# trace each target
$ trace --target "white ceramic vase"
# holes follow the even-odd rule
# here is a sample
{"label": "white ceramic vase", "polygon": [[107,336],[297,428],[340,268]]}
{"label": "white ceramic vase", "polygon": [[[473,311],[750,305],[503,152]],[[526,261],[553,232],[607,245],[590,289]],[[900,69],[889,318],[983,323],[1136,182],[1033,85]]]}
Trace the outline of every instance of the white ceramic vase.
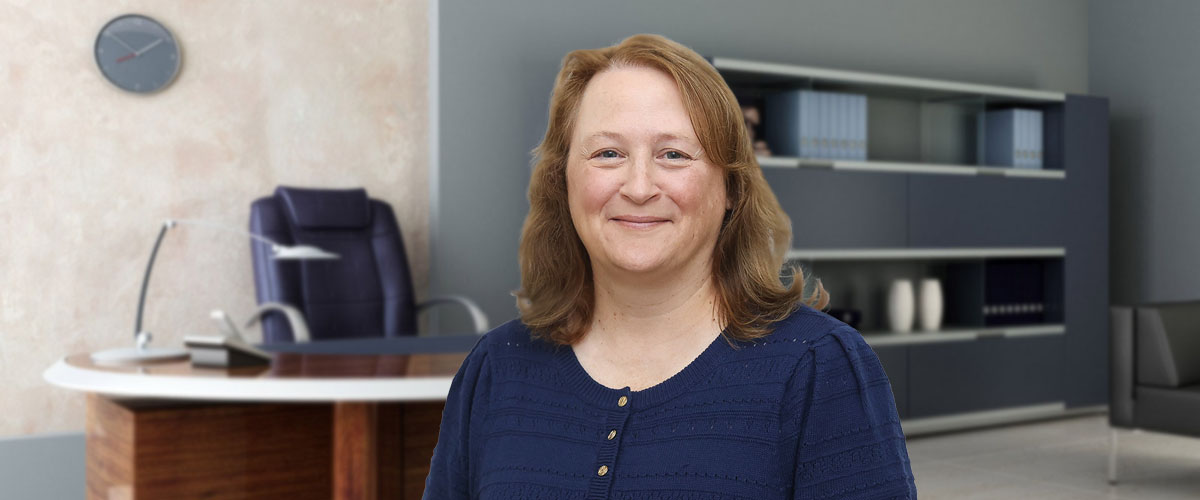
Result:
{"label": "white ceramic vase", "polygon": [[915,308],[913,283],[909,280],[905,279],[899,279],[892,282],[888,293],[887,302],[888,325],[891,332],[906,333],[911,331],[913,326]]}
{"label": "white ceramic vase", "polygon": [[939,279],[923,279],[920,284],[918,293],[919,315],[919,324],[922,331],[936,331],[940,329],[942,323],[944,308],[944,300],[942,288]]}

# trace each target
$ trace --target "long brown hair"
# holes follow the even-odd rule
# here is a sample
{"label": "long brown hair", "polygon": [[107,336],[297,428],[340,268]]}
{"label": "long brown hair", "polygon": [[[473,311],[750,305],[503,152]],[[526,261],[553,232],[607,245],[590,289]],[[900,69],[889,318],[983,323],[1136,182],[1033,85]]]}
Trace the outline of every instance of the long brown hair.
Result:
{"label": "long brown hair", "polygon": [[573,345],[586,331],[592,319],[594,295],[591,267],[586,249],[572,225],[567,196],[566,170],[576,114],[585,88],[596,74],[613,67],[635,66],[659,69],[672,77],[677,84],[694,129],[709,161],[725,171],[727,196],[733,207],[727,212],[714,250],[712,266],[719,320],[726,325],[725,336],[738,340],[750,340],[770,334],[772,324],[786,317],[802,302],[821,308],[828,304],[828,296],[818,280],[811,294],[805,298],[805,279],[798,268],[792,268],[792,285],[784,287],[780,271],[791,242],[791,224],[763,176],[752,147],[737,99],[718,72],[705,60],[689,48],[661,36],[644,34],[629,37],[613,47],[571,51],[564,59],[551,96],[548,128],[542,143],[533,150],[534,164],[529,190],[530,211],[524,223],[519,252],[522,286],[515,294],[522,321],[537,336],[561,345]]}

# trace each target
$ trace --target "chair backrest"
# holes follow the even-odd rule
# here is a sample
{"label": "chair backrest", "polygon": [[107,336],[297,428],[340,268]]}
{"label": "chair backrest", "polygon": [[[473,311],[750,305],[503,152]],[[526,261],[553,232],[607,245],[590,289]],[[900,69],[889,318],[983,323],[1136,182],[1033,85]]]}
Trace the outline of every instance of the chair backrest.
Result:
{"label": "chair backrest", "polygon": [[1181,302],[1142,307],[1137,310],[1137,380],[1139,384],[1166,387],[1181,387],[1200,383],[1200,302]]}
{"label": "chair backrest", "polygon": [[[257,299],[259,303],[280,302],[294,306],[305,314],[313,340],[363,337],[391,337],[416,334],[416,317],[411,277],[402,238],[392,208],[386,203],[370,198],[364,189],[337,190],[296,188],[279,186],[273,195],[256,200],[251,206],[250,231],[284,245],[307,244],[341,255],[337,260],[274,260],[268,245],[260,242],[251,243]],[[263,342],[293,341],[292,331],[281,314],[271,314],[263,318]]]}

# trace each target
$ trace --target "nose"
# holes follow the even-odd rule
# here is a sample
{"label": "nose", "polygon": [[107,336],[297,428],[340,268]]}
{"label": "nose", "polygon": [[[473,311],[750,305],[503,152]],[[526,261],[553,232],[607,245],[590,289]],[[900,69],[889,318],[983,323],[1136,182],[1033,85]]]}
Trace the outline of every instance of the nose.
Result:
{"label": "nose", "polygon": [[625,198],[636,204],[644,204],[658,197],[661,191],[658,186],[655,177],[655,167],[651,158],[643,156],[639,158],[634,158],[630,165],[626,170],[627,176],[621,187],[620,194]]}

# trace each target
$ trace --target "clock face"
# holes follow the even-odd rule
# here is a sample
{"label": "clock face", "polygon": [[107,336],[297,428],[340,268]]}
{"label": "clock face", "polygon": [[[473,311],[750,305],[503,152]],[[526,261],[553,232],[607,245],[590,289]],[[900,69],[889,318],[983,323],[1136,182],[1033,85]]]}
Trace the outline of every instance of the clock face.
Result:
{"label": "clock face", "polygon": [[173,81],[181,66],[180,50],[176,41],[169,31],[158,22],[143,15],[131,14],[118,17],[106,24],[97,37],[94,48],[96,61],[101,71],[109,81],[124,90],[139,93],[152,93],[163,88]]}

